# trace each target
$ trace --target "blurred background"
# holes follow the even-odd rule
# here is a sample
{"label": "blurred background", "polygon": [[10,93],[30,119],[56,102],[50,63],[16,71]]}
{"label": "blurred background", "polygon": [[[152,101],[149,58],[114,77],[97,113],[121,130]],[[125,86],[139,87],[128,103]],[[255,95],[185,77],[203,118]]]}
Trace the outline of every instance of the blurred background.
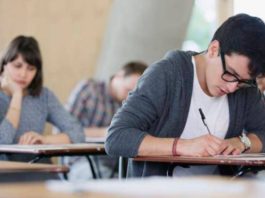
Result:
{"label": "blurred background", "polygon": [[132,60],[141,60],[149,64],[161,58],[168,50],[179,49],[200,51],[205,50],[216,28],[228,17],[234,14],[244,12],[265,19],[265,15],[261,5],[262,1],[255,0],[162,0],[50,0],[0,0],[0,50],[1,52],[14,37],[21,34],[34,36],[39,42],[44,62],[44,76],[45,85],[55,92],[61,102],[65,103],[71,91],[79,81],[91,77],[106,80],[125,63]]}

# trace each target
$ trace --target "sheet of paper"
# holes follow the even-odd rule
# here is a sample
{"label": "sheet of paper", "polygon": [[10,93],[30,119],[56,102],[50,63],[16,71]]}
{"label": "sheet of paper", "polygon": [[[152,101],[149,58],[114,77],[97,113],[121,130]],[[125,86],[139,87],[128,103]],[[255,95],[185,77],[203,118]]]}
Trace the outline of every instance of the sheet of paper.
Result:
{"label": "sheet of paper", "polygon": [[[48,189],[53,191],[74,192],[90,192],[107,193],[119,195],[134,196],[140,197],[149,196],[159,196],[164,197],[183,194],[195,196],[197,192],[199,194],[212,193],[216,194],[225,192],[231,194],[236,194],[244,192],[248,189],[248,185],[243,183],[238,183],[234,181],[224,180],[220,180],[205,178],[176,178],[154,177],[149,178],[144,178],[121,180],[116,179],[106,180],[92,180],[85,182],[74,182],[74,183],[58,181],[48,181],[46,185]],[[262,187],[265,188],[265,185]]]}
{"label": "sheet of paper", "polygon": [[106,137],[86,137],[86,142],[89,143],[104,143],[106,139]]}
{"label": "sheet of paper", "polygon": [[81,143],[79,144],[70,144],[52,145],[20,145],[16,144],[4,145],[0,145],[0,151],[6,150],[13,151],[19,150],[28,151],[48,150],[57,150],[75,148],[88,148],[97,146],[99,144],[89,144],[85,143],[81,144]]}
{"label": "sheet of paper", "polygon": [[265,160],[265,153],[242,153],[244,154],[236,155],[225,155],[227,156],[222,155],[214,156],[217,158],[223,158],[234,159],[249,160]]}

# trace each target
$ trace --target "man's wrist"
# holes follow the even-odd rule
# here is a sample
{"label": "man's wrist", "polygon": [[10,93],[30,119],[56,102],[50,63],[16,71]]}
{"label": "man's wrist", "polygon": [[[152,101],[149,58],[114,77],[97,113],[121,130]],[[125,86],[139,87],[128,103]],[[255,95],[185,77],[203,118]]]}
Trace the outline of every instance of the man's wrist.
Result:
{"label": "man's wrist", "polygon": [[239,136],[239,139],[243,146],[243,148],[242,153],[243,153],[250,149],[251,147],[251,142],[247,135],[243,132],[241,136]]}
{"label": "man's wrist", "polygon": [[177,143],[176,150],[177,155],[185,155],[185,152],[183,152],[183,148],[185,148],[185,145],[186,141],[190,141],[188,140],[179,138]]}
{"label": "man's wrist", "polygon": [[173,142],[172,147],[172,155],[174,156],[178,156],[179,154],[177,152],[177,146],[179,139],[180,138],[176,137]]}

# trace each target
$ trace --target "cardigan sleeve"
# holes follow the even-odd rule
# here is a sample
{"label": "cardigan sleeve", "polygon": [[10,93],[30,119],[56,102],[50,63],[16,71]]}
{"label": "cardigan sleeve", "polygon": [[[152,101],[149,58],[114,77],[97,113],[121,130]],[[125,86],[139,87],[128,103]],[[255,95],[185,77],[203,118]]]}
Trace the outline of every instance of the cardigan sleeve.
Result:
{"label": "cardigan sleeve", "polygon": [[122,106],[114,116],[112,120],[111,124],[109,128],[105,146],[106,151],[109,155],[119,157],[117,156],[131,157],[136,156],[138,152],[138,149],[143,139],[148,133],[147,131],[151,128],[153,123],[158,119],[163,109],[165,101],[167,89],[166,81],[165,68],[165,64],[169,64],[167,60],[163,60],[154,64],[149,67],[141,77],[138,82],[136,89],[131,93],[129,95],[127,99]]}
{"label": "cardigan sleeve", "polygon": [[253,133],[257,135],[261,141],[263,145],[262,152],[265,152],[265,100],[263,94],[257,89],[252,89],[249,93],[248,98],[247,113],[246,118],[246,124],[245,129],[248,133],[249,132]]}
{"label": "cardigan sleeve", "polygon": [[83,132],[83,128],[81,126],[74,117],[73,117],[67,112],[63,106],[58,100],[56,97],[51,91],[47,90],[47,102],[48,114],[47,121],[51,123],[56,127],[62,132],[66,133],[69,137],[72,143],[77,143],[84,142],[85,140],[85,136]]}
{"label": "cardigan sleeve", "polygon": [[3,118],[0,123],[0,144],[12,144],[16,133],[16,130],[9,121],[5,118]]}
{"label": "cardigan sleeve", "polygon": [[6,119],[6,113],[9,105],[7,101],[6,103],[1,97],[0,99],[0,144],[11,144],[13,143],[16,132],[17,131],[10,122],[10,121]]}

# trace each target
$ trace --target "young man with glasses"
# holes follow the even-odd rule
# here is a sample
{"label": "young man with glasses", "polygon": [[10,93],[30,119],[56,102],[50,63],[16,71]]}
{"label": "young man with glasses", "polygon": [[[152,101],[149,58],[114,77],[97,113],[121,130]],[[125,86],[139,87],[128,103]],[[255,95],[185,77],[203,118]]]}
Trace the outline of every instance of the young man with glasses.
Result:
{"label": "young man with glasses", "polygon": [[[265,152],[265,101],[256,86],[256,77],[265,75],[265,24],[261,19],[244,14],[240,14],[230,18],[222,24],[216,32],[206,51],[202,53],[175,51],[170,52],[161,60],[151,65],[141,78],[136,88],[115,116],[109,129],[106,144],[106,152],[113,156],[120,156],[129,157],[149,155],[173,155],[196,156],[235,155],[244,152]],[[137,162],[129,161],[129,175],[136,176],[166,175],[169,166],[164,164],[145,162]],[[217,173],[217,167],[199,167],[193,166],[190,168],[174,167],[174,175],[210,174]]]}

